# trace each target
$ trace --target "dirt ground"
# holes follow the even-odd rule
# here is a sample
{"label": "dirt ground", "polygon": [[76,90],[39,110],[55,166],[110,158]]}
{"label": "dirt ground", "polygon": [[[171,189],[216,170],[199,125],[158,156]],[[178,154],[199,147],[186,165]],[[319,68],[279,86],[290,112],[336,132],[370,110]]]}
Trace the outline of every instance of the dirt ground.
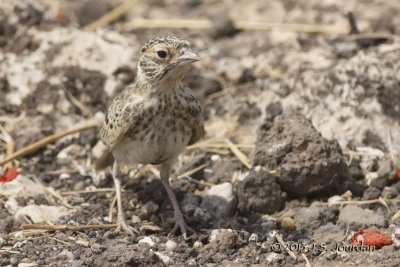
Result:
{"label": "dirt ground", "polygon": [[[109,171],[96,174],[92,167],[104,148],[100,140],[98,126],[69,135],[14,160],[11,165],[21,173],[14,181],[0,184],[0,266],[330,266],[398,266],[400,242],[400,162],[400,6],[397,0],[341,1],[298,1],[286,0],[260,1],[162,0],[138,1],[119,19],[95,31],[87,31],[83,27],[108,12],[123,1],[99,1],[7,0],[0,3],[0,160],[7,157],[8,135],[13,139],[16,151],[59,131],[101,121],[107,107],[118,92],[134,81],[141,46],[149,39],[159,35],[176,35],[189,40],[201,59],[186,75],[184,83],[193,89],[203,105],[207,138],[185,150],[171,182],[187,222],[196,232],[184,241],[182,236],[166,237],[173,226],[173,209],[159,179],[157,166],[128,166],[124,183],[123,201],[129,224],[141,233],[133,237],[104,226],[116,221],[115,193]],[[133,28],[140,18],[153,19],[207,19],[212,22],[208,29],[155,29]],[[352,238],[359,229],[387,234],[393,243],[378,249],[366,245],[361,251],[352,245]],[[236,30],[237,21],[259,21],[281,23],[287,27],[268,30]],[[54,225],[76,227],[58,230],[21,228],[27,224]],[[360,35],[350,34],[349,12],[353,13]],[[314,33],[301,31],[300,24],[310,24],[321,27]]]}

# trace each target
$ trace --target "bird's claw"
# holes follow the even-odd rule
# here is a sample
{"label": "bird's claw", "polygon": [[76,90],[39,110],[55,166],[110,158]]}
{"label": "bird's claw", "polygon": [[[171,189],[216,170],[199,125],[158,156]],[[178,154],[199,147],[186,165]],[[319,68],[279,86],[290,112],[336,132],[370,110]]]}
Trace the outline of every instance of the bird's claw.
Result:
{"label": "bird's claw", "polygon": [[122,230],[126,231],[128,233],[133,237],[135,237],[135,235],[133,232],[137,233],[135,234],[140,234],[139,233],[136,229],[129,226],[127,224],[125,220],[118,220],[117,225],[117,229],[116,227],[115,233],[119,233]]}
{"label": "bird's claw", "polygon": [[174,227],[168,235],[168,238],[174,235],[178,229],[179,228],[185,240],[187,240],[187,233],[188,231],[194,233],[195,233],[195,230],[188,226],[182,216],[176,216],[175,222],[175,226]]}

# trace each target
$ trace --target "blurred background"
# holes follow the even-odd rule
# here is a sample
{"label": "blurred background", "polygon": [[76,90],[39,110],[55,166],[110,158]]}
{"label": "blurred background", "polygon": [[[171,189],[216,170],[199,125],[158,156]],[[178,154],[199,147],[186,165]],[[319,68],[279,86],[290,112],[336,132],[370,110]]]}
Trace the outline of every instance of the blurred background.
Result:
{"label": "blurred background", "polygon": [[[190,224],[201,234],[181,247],[181,254],[171,254],[169,264],[191,260],[199,264],[232,262],[239,257],[244,265],[264,263],[297,263],[292,257],[283,253],[276,257],[268,248],[275,240],[270,231],[278,231],[287,240],[295,242],[348,242],[359,227],[373,227],[390,235],[398,243],[398,219],[400,131],[400,4],[398,0],[358,0],[346,1],[318,0],[224,1],[206,0],[73,0],[1,0],[0,5],[0,154],[2,179],[6,180],[5,171],[15,167],[21,174],[11,183],[0,184],[0,246],[12,247],[19,240],[9,233],[20,229],[21,223],[55,220],[60,224],[73,221],[79,224],[107,223],[108,209],[113,198],[112,184],[105,174],[93,173],[93,164],[104,148],[99,138],[98,124],[115,95],[135,80],[137,63],[142,45],[155,36],[176,35],[190,41],[202,60],[193,65],[183,82],[193,90],[203,104],[207,135],[204,141],[191,147],[184,153],[175,174],[190,173],[196,181],[178,179],[172,183]],[[126,188],[127,213],[133,224],[143,227],[142,233],[152,233],[159,241],[154,248],[166,254],[164,229],[146,227],[147,223],[164,226],[164,215],[170,211],[165,193],[160,192],[156,169],[133,166],[128,175],[136,178]],[[109,230],[89,231],[85,234],[99,243],[104,254],[94,254],[90,244],[71,257],[89,265],[103,262],[108,255],[114,255],[117,262],[123,265],[130,261],[120,255],[137,255],[138,247],[123,247],[123,243],[108,243]],[[400,262],[392,246],[366,258],[362,253],[341,256],[340,260],[328,252],[324,256],[307,254],[312,262],[326,264],[337,261],[369,263],[368,258],[376,262],[389,254],[389,265]],[[65,130],[84,126],[63,138],[57,137],[47,145],[29,149],[21,156],[5,161],[6,157],[42,139]],[[328,199],[362,201],[344,211],[338,206],[317,206]],[[16,256],[0,257],[0,265],[14,264],[33,256],[26,251]],[[41,264],[50,262],[57,252],[39,251]],[[230,193],[222,202],[206,199],[216,191]],[[84,190],[96,190],[101,188],[112,191],[90,194],[76,193]],[[225,233],[220,240],[210,238],[212,229]],[[148,254],[143,262],[130,258],[135,263],[158,263]],[[265,247],[248,240],[254,232]],[[61,193],[57,198],[44,192],[43,187]],[[227,186],[227,191],[210,189],[218,185]],[[36,208],[41,205],[52,209],[39,212]],[[29,241],[28,248],[43,244]],[[16,220],[18,212],[26,217]],[[71,242],[61,234],[58,239]],[[59,258],[58,264],[64,265],[66,261]],[[80,213],[73,213],[70,204]],[[367,209],[373,210],[373,219]]]}

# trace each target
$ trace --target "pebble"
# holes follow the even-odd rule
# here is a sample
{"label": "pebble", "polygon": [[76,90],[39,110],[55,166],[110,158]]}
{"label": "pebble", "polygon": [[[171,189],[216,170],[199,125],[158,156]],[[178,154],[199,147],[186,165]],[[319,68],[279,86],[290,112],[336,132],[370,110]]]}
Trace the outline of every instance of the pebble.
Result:
{"label": "pebble", "polygon": [[281,226],[290,230],[296,229],[295,228],[295,224],[293,219],[289,217],[284,217],[281,222]]}
{"label": "pebble", "polygon": [[227,182],[211,187],[206,194],[201,204],[201,207],[207,209],[214,217],[219,218],[225,218],[231,216],[234,212],[236,208],[236,197],[233,192],[233,187],[231,183]]}
{"label": "pebble", "polygon": [[137,242],[140,243],[145,243],[150,245],[150,247],[152,247],[156,244],[155,243],[150,237],[147,236],[142,239]]}
{"label": "pebble", "polygon": [[83,181],[79,181],[75,183],[73,189],[74,187],[74,191],[78,191],[83,190],[85,186],[85,182]]}
{"label": "pebble", "polygon": [[134,223],[135,224],[136,223],[140,223],[141,221],[140,217],[136,215],[133,215],[131,220],[133,224]]}
{"label": "pebble", "polygon": [[199,241],[195,241],[193,245],[194,250],[195,249],[199,249],[203,247],[203,243]]}
{"label": "pebble", "polygon": [[167,251],[174,251],[177,247],[178,246],[177,242],[176,242],[173,240],[168,240],[166,243],[166,247]]}
{"label": "pebble", "polygon": [[164,253],[153,251],[154,254],[158,256],[156,257],[159,257],[164,263],[164,264],[168,265],[171,261],[171,258],[169,256],[162,254]]}

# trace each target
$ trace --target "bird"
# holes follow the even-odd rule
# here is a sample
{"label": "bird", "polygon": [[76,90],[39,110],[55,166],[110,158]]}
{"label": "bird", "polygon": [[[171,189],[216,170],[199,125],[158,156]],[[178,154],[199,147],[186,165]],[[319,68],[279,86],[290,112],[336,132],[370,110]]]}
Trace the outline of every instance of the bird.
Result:
{"label": "bird", "polygon": [[121,170],[124,166],[138,163],[160,165],[160,177],[174,210],[174,216],[175,224],[168,236],[174,235],[178,229],[186,240],[188,231],[193,232],[195,231],[187,225],[169,181],[173,167],[177,162],[179,156],[186,146],[193,144],[203,138],[205,134],[202,107],[198,99],[191,89],[183,85],[182,80],[192,63],[199,61],[199,56],[192,50],[190,42],[179,37],[171,36],[158,36],[145,43],[141,50],[141,54],[137,66],[137,73],[135,81],[122,90],[114,99],[106,111],[100,132],[101,139],[107,148],[94,165],[97,173],[112,165],[113,179],[116,191],[118,213],[116,233],[123,230],[134,236],[133,231],[138,232],[127,224],[122,204],[121,189],[122,177]]}

